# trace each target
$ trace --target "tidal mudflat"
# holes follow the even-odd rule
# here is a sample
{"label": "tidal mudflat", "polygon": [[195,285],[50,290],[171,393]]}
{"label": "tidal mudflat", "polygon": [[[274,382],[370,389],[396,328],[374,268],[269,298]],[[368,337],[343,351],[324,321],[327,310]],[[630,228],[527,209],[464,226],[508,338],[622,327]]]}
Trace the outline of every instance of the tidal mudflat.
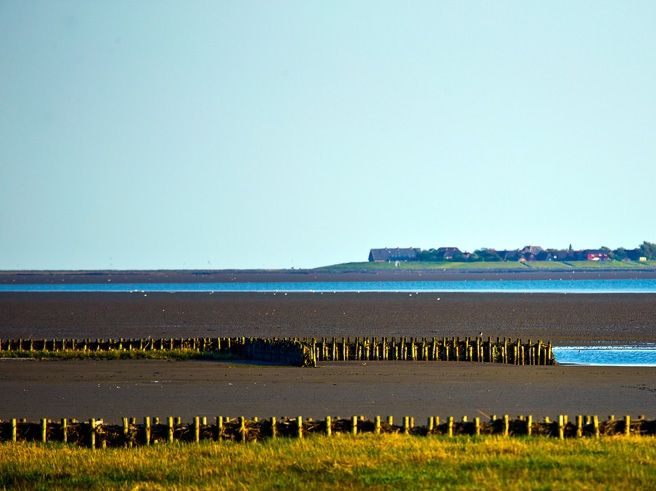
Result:
{"label": "tidal mudflat", "polygon": [[[656,368],[608,367],[520,367],[465,363],[381,362],[325,363],[314,369],[213,362],[123,361],[7,361],[0,361],[1,414],[5,417],[101,417],[112,419],[128,415],[213,415],[286,416],[366,415],[481,415],[495,413],[550,415],[561,413],[646,414],[656,401]],[[455,293],[409,295],[405,293],[291,293],[287,295],[262,293],[5,293],[0,294],[0,336],[7,338],[226,336],[478,336],[503,336],[550,340],[557,345],[576,345],[653,343],[656,339],[656,294],[612,294],[598,295]]]}

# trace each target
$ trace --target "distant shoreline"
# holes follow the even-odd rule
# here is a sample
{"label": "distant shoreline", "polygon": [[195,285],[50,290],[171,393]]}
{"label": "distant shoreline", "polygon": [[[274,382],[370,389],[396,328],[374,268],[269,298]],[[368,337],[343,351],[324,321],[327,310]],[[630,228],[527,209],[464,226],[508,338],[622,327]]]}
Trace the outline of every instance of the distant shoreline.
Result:
{"label": "distant shoreline", "polygon": [[0,284],[76,283],[83,284],[112,282],[117,283],[218,283],[241,282],[296,282],[365,281],[448,281],[475,280],[534,280],[618,279],[656,279],[656,268],[632,269],[606,269],[599,267],[592,269],[500,269],[488,268],[482,269],[376,269],[364,270],[355,268],[342,270],[320,269],[250,270],[102,270],[58,271],[29,270],[19,271],[0,271]]}

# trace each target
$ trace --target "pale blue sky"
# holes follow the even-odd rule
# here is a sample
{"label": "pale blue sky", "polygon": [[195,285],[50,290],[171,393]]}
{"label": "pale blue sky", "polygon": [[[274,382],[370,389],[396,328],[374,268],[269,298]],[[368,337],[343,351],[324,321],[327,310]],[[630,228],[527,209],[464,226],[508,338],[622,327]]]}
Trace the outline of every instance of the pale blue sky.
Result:
{"label": "pale blue sky", "polygon": [[636,246],[644,240],[656,241],[656,215],[653,210],[656,163],[656,2],[554,2],[208,1],[0,1],[0,268],[168,268],[309,267],[366,258],[370,247],[456,245],[470,250],[478,247],[515,248],[529,243],[555,247]]}

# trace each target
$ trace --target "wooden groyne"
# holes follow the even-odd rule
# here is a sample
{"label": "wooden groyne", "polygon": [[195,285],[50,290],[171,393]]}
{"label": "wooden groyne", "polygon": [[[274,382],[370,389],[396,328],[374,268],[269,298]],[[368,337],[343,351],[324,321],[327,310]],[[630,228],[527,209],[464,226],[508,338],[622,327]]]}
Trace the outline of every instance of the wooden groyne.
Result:
{"label": "wooden groyne", "polygon": [[52,339],[0,339],[0,357],[4,354],[35,356],[40,354],[59,355],[64,358],[67,353],[85,353],[89,355],[107,353],[133,352],[138,353],[159,352],[163,354],[177,352],[232,355],[236,358],[249,359],[296,366],[311,366],[316,362],[312,359],[310,348],[297,339],[285,338],[222,337],[218,338],[154,338],[136,338],[84,339],[74,338]]}
{"label": "wooden groyne", "polygon": [[427,338],[403,337],[399,338],[357,337],[356,338],[304,339],[303,343],[311,347],[316,361],[345,361],[352,360],[363,361],[386,360],[421,361],[462,361],[511,364],[518,365],[554,365],[552,345],[541,340],[524,342],[520,339],[499,338],[494,339],[479,337]]}
{"label": "wooden groyne", "polygon": [[271,417],[266,419],[216,416],[211,421],[206,417],[194,417],[191,422],[182,422],[181,418],[171,416],[161,420],[157,417],[122,418],[122,424],[105,424],[102,419],[90,419],[84,422],[73,419],[54,420],[43,418],[37,422],[13,419],[0,421],[0,442],[59,442],[94,448],[117,447],[131,447],[178,442],[198,443],[202,441],[222,442],[227,441],[247,442],[274,438],[301,438],[314,435],[332,436],[338,434],[402,434],[422,436],[441,436],[445,437],[495,435],[507,437],[518,436],[544,436],[562,439],[619,435],[656,435],[656,420],[646,420],[642,415],[635,419],[627,415],[620,419],[610,416],[604,420],[595,415],[578,415],[570,420],[566,414],[553,419],[547,418],[539,421],[530,416],[519,416],[515,418],[504,415],[484,420],[478,417],[457,419],[452,416],[442,419],[437,416],[429,417],[425,425],[415,426],[414,417],[406,416],[397,424],[391,416],[384,419],[377,415],[373,420],[358,416],[344,418],[327,416],[323,421],[300,417],[290,418]]}
{"label": "wooden groyne", "polygon": [[162,351],[185,350],[206,353],[224,353],[244,358],[300,366],[315,366],[318,361],[459,361],[521,365],[555,365],[551,343],[538,340],[525,342],[520,339],[470,337],[438,338],[392,337],[272,338],[230,337],[204,338],[80,339],[20,339],[0,340],[0,357],[3,352],[17,352],[26,353],[80,351],[87,352],[118,351]]}

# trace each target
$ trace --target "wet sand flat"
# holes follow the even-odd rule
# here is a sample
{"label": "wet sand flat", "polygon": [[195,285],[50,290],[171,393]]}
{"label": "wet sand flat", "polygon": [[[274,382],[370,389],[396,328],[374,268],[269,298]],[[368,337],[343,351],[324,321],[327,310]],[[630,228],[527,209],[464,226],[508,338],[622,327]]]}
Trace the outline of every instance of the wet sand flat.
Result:
{"label": "wet sand flat", "polygon": [[0,338],[71,338],[222,336],[303,336],[313,337],[352,336],[474,336],[482,332],[484,336],[550,340],[559,345],[578,344],[656,342],[656,294],[429,293],[411,294],[405,293],[290,293],[286,295],[268,293],[0,293]]}
{"label": "wet sand flat", "polygon": [[[62,361],[0,360],[0,417],[79,417],[102,417],[114,421],[123,416],[261,416],[302,416],[311,417],[364,415],[468,416],[499,414],[532,414],[536,416],[583,413],[656,416],[656,368],[602,367],[521,367],[474,363],[372,362],[326,363],[314,369],[239,363],[154,361]],[[259,293],[1,293],[0,298],[0,338],[70,338],[224,336],[474,336],[478,334],[550,340],[559,345],[578,344],[656,342],[656,294],[527,294],[461,293],[422,294],[392,293],[281,294]]]}
{"label": "wet sand flat", "polygon": [[196,415],[215,416],[298,416],[321,418],[327,415],[347,417],[355,414],[393,416],[413,415],[421,420],[430,415],[484,417],[494,414],[532,414],[537,417],[567,414],[598,414],[601,418],[611,414],[656,417],[656,368],[558,366],[554,367],[522,367],[451,362],[409,362],[325,363],[314,369],[215,362],[119,361],[34,361],[0,360],[0,414],[3,418],[24,417],[34,420],[43,417],[103,418],[116,422],[123,416],[182,416],[187,419]]}

